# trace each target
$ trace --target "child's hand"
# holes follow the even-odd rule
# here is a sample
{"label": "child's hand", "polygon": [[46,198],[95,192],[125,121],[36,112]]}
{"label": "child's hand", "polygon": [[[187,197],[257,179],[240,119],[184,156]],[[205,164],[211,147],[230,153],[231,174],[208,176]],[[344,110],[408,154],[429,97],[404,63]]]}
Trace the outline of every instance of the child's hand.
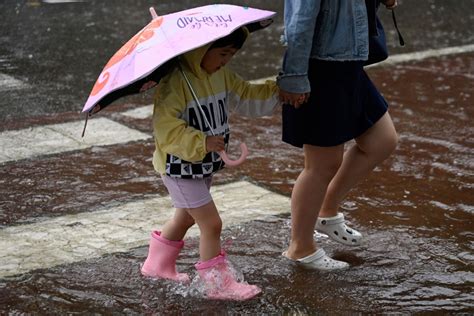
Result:
{"label": "child's hand", "polygon": [[225,150],[225,146],[224,137],[222,136],[207,136],[206,139],[206,151],[209,152],[219,152]]}
{"label": "child's hand", "polygon": [[299,108],[302,104],[307,102],[309,98],[310,93],[291,93],[280,89],[279,94],[279,98],[281,102],[292,105],[296,108]]}

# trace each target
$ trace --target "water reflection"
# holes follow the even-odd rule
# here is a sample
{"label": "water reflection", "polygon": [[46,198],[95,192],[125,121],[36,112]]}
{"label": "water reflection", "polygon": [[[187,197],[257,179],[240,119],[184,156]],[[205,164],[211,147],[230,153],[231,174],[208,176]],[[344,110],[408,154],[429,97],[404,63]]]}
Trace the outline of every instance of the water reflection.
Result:
{"label": "water reflection", "polygon": [[[146,313],[186,313],[190,310],[208,313],[282,313],[301,314],[363,312],[389,312],[470,311],[473,302],[472,288],[465,285],[474,283],[474,274],[466,270],[466,265],[473,257],[448,241],[431,236],[429,232],[397,225],[391,227],[374,225],[366,232],[368,237],[364,246],[353,248],[342,248],[326,238],[318,239],[325,249],[337,258],[351,263],[351,269],[338,273],[309,271],[288,262],[281,255],[281,249],[286,245],[289,231],[288,219],[285,215],[266,222],[258,221],[245,226],[245,231],[238,227],[225,229],[224,238],[233,240],[229,253],[236,266],[242,267],[242,272],[248,281],[262,286],[263,294],[248,302],[222,302],[205,300],[199,292],[192,288],[172,282],[143,278],[138,271],[146,251],[145,246],[128,253],[117,254],[19,277],[15,282],[11,281],[7,285],[10,290],[5,298],[20,311],[28,310],[33,306],[45,307],[46,297],[49,308],[54,308],[55,312],[67,311],[121,313],[141,314]],[[183,255],[178,262],[178,270],[195,275],[193,264],[199,258],[195,247],[185,246]],[[248,235],[255,236],[249,241]]]}

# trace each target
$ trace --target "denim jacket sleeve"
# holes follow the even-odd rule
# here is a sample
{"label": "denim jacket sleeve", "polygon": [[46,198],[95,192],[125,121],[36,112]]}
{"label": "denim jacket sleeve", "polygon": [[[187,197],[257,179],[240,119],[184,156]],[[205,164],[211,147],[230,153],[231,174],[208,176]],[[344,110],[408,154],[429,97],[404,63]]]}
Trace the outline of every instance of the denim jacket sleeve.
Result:
{"label": "denim jacket sleeve", "polygon": [[308,78],[308,68],[316,22],[320,10],[321,0],[285,0],[284,7],[284,17],[285,31],[284,36],[287,46],[283,61],[282,70],[277,79],[278,86],[284,91],[296,93],[303,93],[310,92],[310,86]]}

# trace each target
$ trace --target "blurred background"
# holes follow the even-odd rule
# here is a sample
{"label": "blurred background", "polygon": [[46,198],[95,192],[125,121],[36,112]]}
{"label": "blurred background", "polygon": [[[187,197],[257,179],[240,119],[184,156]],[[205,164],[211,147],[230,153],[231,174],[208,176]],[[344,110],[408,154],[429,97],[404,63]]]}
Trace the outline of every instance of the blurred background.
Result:
{"label": "blurred background", "polygon": [[[0,8],[0,76],[7,75],[20,81],[14,90],[0,86],[2,97],[0,101],[0,119],[5,120],[68,111],[80,111],[98,75],[110,57],[130,38],[151,20],[149,9],[152,5],[159,15],[211,3],[227,3],[252,6],[277,12],[274,24],[265,30],[254,34],[245,47],[232,62],[231,66],[247,79],[256,79],[275,75],[279,70],[283,48],[279,41],[283,28],[283,1],[256,0],[224,1],[182,0],[178,1],[120,0],[75,1],[1,0]],[[389,47],[392,54],[463,45],[473,43],[474,0],[435,0],[413,1],[401,0],[397,13],[399,27],[406,40],[406,48],[398,47],[398,41],[389,12],[381,7],[380,15],[385,25]],[[150,103],[150,94],[143,94],[128,101]]]}

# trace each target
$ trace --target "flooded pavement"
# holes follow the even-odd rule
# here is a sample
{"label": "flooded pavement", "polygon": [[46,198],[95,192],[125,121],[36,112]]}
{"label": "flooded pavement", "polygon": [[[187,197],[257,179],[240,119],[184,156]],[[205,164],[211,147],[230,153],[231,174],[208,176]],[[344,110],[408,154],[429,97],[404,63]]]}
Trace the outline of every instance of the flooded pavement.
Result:
{"label": "flooded pavement", "polygon": [[[410,313],[469,314],[474,313],[474,143],[473,108],[474,51],[383,65],[368,69],[368,73],[390,103],[390,112],[400,136],[400,143],[395,153],[349,194],[342,210],[349,221],[366,235],[365,245],[353,248],[339,245],[320,235],[315,235],[321,246],[336,258],[350,262],[351,269],[336,273],[310,272],[290,263],[280,256],[287,245],[290,228],[289,205],[282,202],[265,216],[255,220],[225,224],[223,239],[230,258],[243,273],[248,282],[260,286],[264,293],[249,302],[222,302],[205,300],[188,288],[142,278],[138,270],[146,255],[148,235],[143,236],[142,241],[121,250],[104,249],[104,253],[28,271],[21,270],[23,263],[11,261],[14,253],[31,253],[30,260],[40,260],[42,241],[54,243],[49,235],[37,236],[39,242],[26,245],[20,240],[16,247],[0,247],[0,273],[17,264],[19,273],[0,278],[0,314],[195,314],[287,314]],[[2,233],[45,225],[68,216],[84,216],[83,220],[69,223],[67,229],[77,228],[77,239],[85,240],[98,232],[79,235],[79,228],[100,213],[167,195],[151,166],[153,143],[151,139],[79,149],[0,163],[0,222]],[[270,118],[248,119],[231,116],[232,148],[237,148],[237,142],[245,140],[251,152],[248,162],[236,169],[227,169],[216,176],[216,186],[240,182],[255,185],[268,191],[274,199],[288,199],[294,182],[302,166],[301,151],[281,142],[280,112]],[[98,50],[96,64],[87,66],[88,61],[78,59],[79,67],[71,71],[71,81],[87,70],[82,82],[54,89],[55,81],[50,80],[46,87],[3,90],[0,105],[3,131],[26,130],[40,126],[80,120],[78,113],[100,67],[111,52]],[[404,52],[394,46],[394,54],[453,46],[464,46],[473,42],[473,31],[464,31],[474,17],[464,13],[472,2],[426,1],[416,6],[404,0],[399,11],[399,25],[410,45]],[[35,1],[9,1],[22,10],[39,10],[40,16],[60,12],[66,19],[76,13],[90,11],[85,23],[96,23],[97,15],[105,19],[120,11],[137,14],[137,21],[125,20],[123,28],[133,34],[140,18],[146,17],[151,1],[137,1],[136,8],[142,7],[145,13],[126,5],[109,8],[99,2],[57,4],[44,8],[45,4],[32,5]],[[281,47],[264,40],[265,35],[273,40],[281,29],[281,16],[269,32],[262,35],[260,43],[251,42],[232,65],[246,77],[254,79],[273,75],[277,71]],[[151,103],[145,95],[112,106],[98,116],[146,134],[151,135],[150,117],[137,118],[123,115],[128,111]],[[37,62],[39,72],[29,75],[19,58],[11,60],[0,72],[33,86],[26,78],[36,83],[45,81],[59,59],[40,49],[33,51],[48,57],[50,65]],[[190,233],[178,264],[179,270],[195,275],[193,265],[198,259],[198,237]],[[280,10],[280,5],[256,0],[252,6]],[[25,56],[36,45],[27,42],[17,45],[10,53],[23,46]],[[420,23],[437,31],[419,36]],[[14,100],[25,102],[25,107],[7,110]],[[162,217],[172,210],[165,208],[149,210]],[[448,13],[460,22],[453,26],[442,16]],[[116,236],[126,229],[121,224],[110,228]],[[157,11],[175,8],[172,4],[154,5]],[[428,12],[423,23],[414,18],[422,11]],[[246,207],[260,208],[256,200],[246,201]],[[232,209],[232,189],[224,206]],[[27,103],[39,96],[36,110]],[[51,237],[60,225],[50,224]],[[9,49],[0,44],[0,56]],[[38,232],[25,230],[23,234],[33,235]],[[96,37],[109,38],[100,31]],[[277,214],[276,208],[289,211]],[[49,38],[39,41],[45,46]],[[138,211],[130,207],[130,215]]]}

